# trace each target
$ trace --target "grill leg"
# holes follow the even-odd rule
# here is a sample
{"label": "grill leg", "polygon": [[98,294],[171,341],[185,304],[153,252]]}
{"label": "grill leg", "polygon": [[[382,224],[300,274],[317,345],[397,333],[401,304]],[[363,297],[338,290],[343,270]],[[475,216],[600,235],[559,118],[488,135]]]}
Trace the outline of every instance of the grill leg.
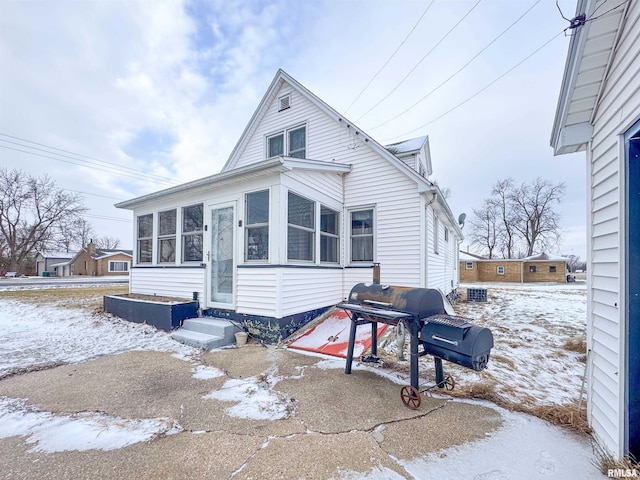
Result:
{"label": "grill leg", "polygon": [[410,368],[411,386],[417,389],[419,388],[418,381],[418,361],[419,357],[418,352],[418,329],[417,322],[412,322],[410,326],[411,339],[410,344]]}
{"label": "grill leg", "polygon": [[348,348],[346,360],[345,374],[351,374],[351,370],[352,366],[353,356],[355,341],[356,336],[357,324],[353,317],[352,318],[351,328],[350,332]]}
{"label": "grill leg", "polygon": [[371,353],[372,357],[376,357],[377,355],[377,326],[378,326],[377,322],[372,322],[371,325],[371,336],[372,340],[371,347]]}
{"label": "grill leg", "polygon": [[436,383],[439,388],[443,388],[445,386],[444,383],[444,376],[443,372],[442,359],[438,358],[439,357],[434,357],[435,370],[436,374]]}

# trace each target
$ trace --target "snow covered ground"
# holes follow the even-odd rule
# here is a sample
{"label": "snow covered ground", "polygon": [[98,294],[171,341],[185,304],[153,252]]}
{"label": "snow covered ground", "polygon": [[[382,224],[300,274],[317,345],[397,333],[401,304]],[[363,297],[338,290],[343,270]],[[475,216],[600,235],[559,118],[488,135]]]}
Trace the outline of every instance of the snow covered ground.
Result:
{"label": "snow covered ground", "polygon": [[[462,286],[461,291],[466,292],[466,288],[487,288],[488,301],[475,303],[462,301],[453,305],[457,315],[469,318],[473,324],[490,328],[494,337],[494,345],[487,370],[477,372],[445,362],[445,372],[452,375],[456,383],[456,389],[472,390],[475,384],[485,391],[489,389],[506,404],[517,404],[529,407],[578,404],[586,362],[586,351],[579,351],[586,341],[586,287],[584,283],[565,284],[471,284]],[[432,358],[427,356],[420,359],[420,373],[433,375],[434,367]],[[392,336],[385,350],[395,356],[398,348]],[[409,359],[408,338],[405,345],[405,359]]]}
{"label": "snow covered ground", "polygon": [[[566,350],[564,341],[585,334],[585,288],[579,285],[531,286],[488,286],[490,302],[483,304],[458,304],[458,312],[492,328],[496,342],[489,370],[480,374],[463,370],[452,372],[459,385],[470,381],[495,382],[496,392],[513,401],[538,399],[541,403],[572,403],[577,401],[584,366],[579,353]],[[199,364],[199,351],[175,342],[165,333],[148,326],[131,323],[84,308],[71,308],[50,303],[33,304],[0,297],[0,378],[58,364],[83,362],[99,356],[138,350],[167,351],[192,364],[194,378],[211,378],[225,376],[224,372],[213,367]],[[591,450],[589,443],[533,417],[499,409],[505,424],[485,440],[446,450],[430,456],[403,463],[404,468],[418,479],[472,478],[479,480],[547,477],[552,478],[602,478],[590,462]],[[34,445],[33,451],[47,452],[94,449],[117,449],[134,443],[181,432],[182,428],[174,419],[163,418],[139,420],[114,417],[103,414],[56,415],[38,410],[21,399],[0,397],[0,438],[21,435]],[[295,405],[274,389],[279,378],[267,375],[239,380],[230,378],[222,388],[208,393],[207,397],[234,402],[226,414],[243,418],[279,419],[295,414]],[[370,475],[347,475],[356,479],[398,478],[394,472],[372,471]],[[344,361],[319,359],[319,367],[344,369]],[[370,369],[398,381],[399,373],[377,368]],[[503,465],[499,468],[489,460],[504,457]]]}

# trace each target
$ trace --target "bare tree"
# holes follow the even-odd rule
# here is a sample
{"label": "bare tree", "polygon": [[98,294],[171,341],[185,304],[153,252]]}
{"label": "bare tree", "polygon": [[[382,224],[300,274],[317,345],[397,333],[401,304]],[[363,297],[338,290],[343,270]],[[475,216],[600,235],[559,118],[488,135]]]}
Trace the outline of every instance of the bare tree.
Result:
{"label": "bare tree", "polygon": [[87,210],[82,204],[78,196],[59,189],[48,176],[37,178],[20,171],[0,168],[0,238],[6,247],[5,260],[9,270],[19,272],[21,266],[37,249],[46,246],[52,239],[56,229],[62,222],[79,217]]}
{"label": "bare tree", "polygon": [[120,240],[114,237],[104,236],[95,239],[95,243],[97,248],[106,249],[117,249],[120,244]]}
{"label": "bare tree", "polygon": [[517,240],[517,230],[515,227],[516,217],[511,200],[511,193],[514,188],[514,181],[511,177],[507,179],[499,181],[493,186],[491,194],[490,202],[494,203],[498,212],[499,219],[501,226],[499,230],[500,234],[500,248],[504,257],[509,259],[514,258]]}
{"label": "bare tree", "polygon": [[471,229],[471,239],[473,244],[479,245],[488,251],[488,258],[494,258],[493,252],[497,244],[500,233],[500,224],[498,208],[496,204],[490,200],[485,200],[481,208],[477,209],[473,209],[474,218],[470,221]]}
{"label": "bare tree", "polygon": [[527,249],[526,257],[532,255],[537,247],[544,248],[558,241],[560,235],[559,216],[554,209],[555,204],[560,202],[566,188],[564,183],[554,184],[548,180],[538,178],[531,184],[523,184],[518,188],[513,189],[509,194],[509,199],[513,206],[516,220],[513,226],[520,234],[526,243]]}
{"label": "bare tree", "polygon": [[57,247],[66,252],[77,251],[85,246],[93,235],[93,229],[91,225],[85,218],[79,217],[64,219],[57,227],[54,237],[54,241]]}

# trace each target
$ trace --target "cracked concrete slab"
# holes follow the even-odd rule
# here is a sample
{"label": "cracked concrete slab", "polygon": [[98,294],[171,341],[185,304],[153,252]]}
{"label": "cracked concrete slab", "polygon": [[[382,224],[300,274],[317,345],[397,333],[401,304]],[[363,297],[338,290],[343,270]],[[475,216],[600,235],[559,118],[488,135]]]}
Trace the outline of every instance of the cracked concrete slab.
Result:
{"label": "cracked concrete slab", "polygon": [[[316,365],[321,359],[273,347],[249,346],[201,354],[197,361],[186,361],[161,352],[132,352],[102,357],[82,364],[67,365],[0,380],[0,396],[25,399],[42,411],[73,414],[79,412],[96,411],[123,418],[140,419],[164,417],[177,421],[186,431],[109,451],[94,450],[51,453],[31,452],[25,437],[15,436],[0,440],[0,478],[99,478],[110,479],[133,478],[339,478],[350,472],[410,478],[398,460],[418,458],[438,449],[476,440],[500,425],[499,413],[488,408],[423,396],[421,408],[415,411],[406,408],[400,398],[400,386],[371,371],[354,369],[352,375],[345,375],[343,369],[322,369]],[[230,416],[228,409],[234,402],[203,398],[208,392],[223,390],[228,379],[245,379],[257,377],[274,392],[291,399],[296,408],[290,418],[278,420],[252,420]],[[208,379],[194,379],[192,369],[202,363],[227,372],[225,376]]]}
{"label": "cracked concrete slab", "polygon": [[[243,479],[274,479],[278,478],[305,479],[317,479],[344,478],[344,475],[356,473],[367,474],[375,470],[395,471],[400,479],[408,473],[387,455],[378,445],[371,435],[365,432],[354,431],[340,434],[325,434],[315,433],[271,440],[265,447],[260,450],[234,478]],[[389,478],[389,474],[385,476],[375,478]]]}
{"label": "cracked concrete slab", "polygon": [[139,443],[122,449],[109,451],[93,450],[78,452],[62,452],[54,453],[28,452],[32,445],[26,445],[21,437],[12,437],[0,440],[0,479],[23,480],[97,479],[112,480],[133,479],[161,479],[184,480],[207,479],[227,479],[247,461],[264,442],[264,438],[260,436],[237,435],[220,432],[195,434],[188,431],[149,442]]}

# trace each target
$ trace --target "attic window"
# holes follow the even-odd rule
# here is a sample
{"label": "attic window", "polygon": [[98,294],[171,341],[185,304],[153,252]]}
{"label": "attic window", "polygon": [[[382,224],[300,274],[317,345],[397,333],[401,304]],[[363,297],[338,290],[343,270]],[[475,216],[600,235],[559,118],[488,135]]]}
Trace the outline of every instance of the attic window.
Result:
{"label": "attic window", "polygon": [[282,111],[290,108],[290,95],[285,95],[287,96],[280,97],[279,100],[279,107],[278,111]]}

